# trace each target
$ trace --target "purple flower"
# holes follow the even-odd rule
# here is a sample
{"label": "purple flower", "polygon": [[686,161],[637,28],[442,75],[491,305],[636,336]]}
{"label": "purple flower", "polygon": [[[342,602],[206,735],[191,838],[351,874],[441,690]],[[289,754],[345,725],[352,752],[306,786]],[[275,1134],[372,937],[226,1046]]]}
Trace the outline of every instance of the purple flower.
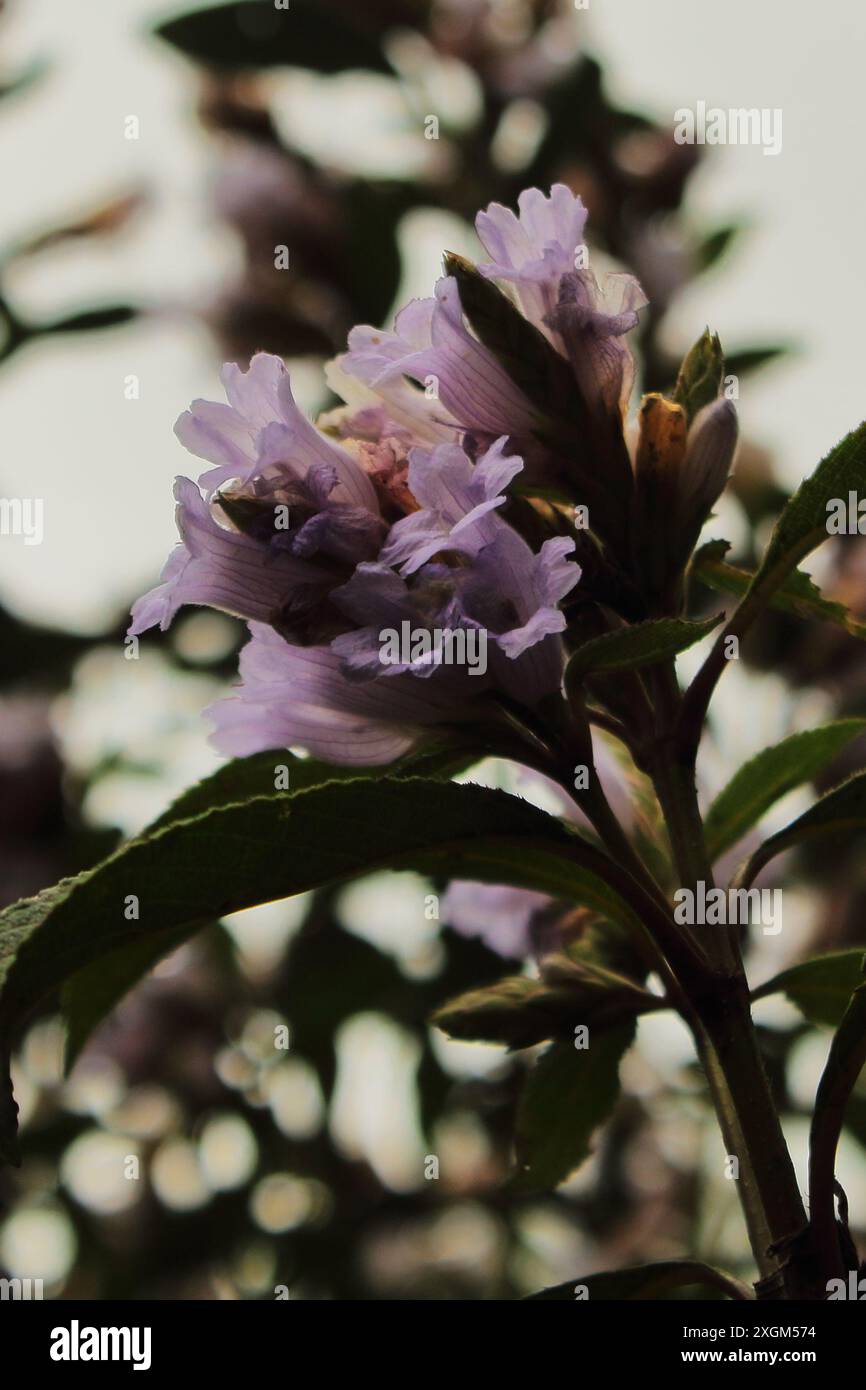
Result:
{"label": "purple flower", "polygon": [[[326,364],[325,372],[329,387],[348,404],[323,416],[323,425],[344,436],[379,441],[387,437],[408,437],[414,444],[431,446],[456,440],[461,432],[461,426],[439,399],[431,384],[423,390],[400,375],[390,375],[390,369],[399,355],[429,347],[432,300],[412,300],[396,317],[394,333],[364,325],[355,327],[349,334],[349,351]],[[387,381],[380,382],[387,372]]]}
{"label": "purple flower", "polygon": [[328,465],[336,473],[336,500],[377,511],[376,497],[372,484],[348,453],[324,437],[296,407],[287,370],[280,358],[262,352],[253,357],[246,374],[234,364],[226,364],[220,373],[228,404],[196,400],[189,411],[182,413],[175,428],[178,438],[189,451],[216,465],[199,479],[210,491],[231,480],[245,486],[255,477],[303,480],[316,464]]}
{"label": "purple flower", "polygon": [[634,364],[623,336],[638,325],[638,310],[648,302],[634,276],[623,273],[607,274],[601,286],[590,270],[568,272],[561,280],[557,305],[548,316],[548,322],[561,336],[583,397],[592,411],[599,416],[625,412],[633,384]]}
{"label": "purple flower", "polygon": [[183,604],[205,605],[248,619],[272,621],[295,587],[322,584],[323,575],[305,562],[283,552],[274,554],[264,545],[215,520],[211,506],[202,496],[197,485],[187,478],[178,478],[175,487],[177,525],[183,540],[170,555],[158,585],[134,604],[129,634],[136,635],[158,624],[164,631]]}
{"label": "purple flower", "polygon": [[397,317],[392,334],[365,326],[353,330],[349,338],[349,352],[339,361],[342,368],[373,388],[394,415],[405,403],[405,376],[432,390],[459,429],[478,431],[496,438],[504,434],[521,436],[532,431],[537,412],[490,352],[477,340],[465,325],[456,281],[450,276],[437,281],[434,299],[412,301]]}
{"label": "purple flower", "polygon": [[513,282],[523,314],[544,331],[546,318],[556,306],[561,278],[576,269],[576,254],[582,245],[587,213],[582,201],[564,184],[555,184],[547,197],[537,188],[523,190],[518,199],[519,215],[499,204],[493,203],[477,216],[475,225],[478,236],[491,258],[490,262],[480,264],[478,268],[486,277]]}
{"label": "purple flower", "polygon": [[411,451],[408,475],[409,488],[422,509],[396,522],[380,555],[383,563],[400,566],[402,574],[411,574],[438,552],[446,549],[472,555],[494,539],[497,530],[490,513],[506,502],[505,489],[523,466],[520,457],[504,455],[507,437],[501,437],[474,465],[461,447],[444,444],[431,453],[417,449]]}
{"label": "purple flower", "polygon": [[336,629],[327,594],[346,580],[358,562],[376,557],[387,529],[373,484],[361,464],[348,452],[328,441],[297,409],[283,362],[274,356],[258,354],[246,374],[230,363],[221,372],[229,404],[198,401],[179,419],[176,432],[183,443],[215,464],[199,481],[210,490],[208,499],[189,479],[177,480],[177,520],[182,542],[169,559],[158,586],[134,605],[131,633],[136,634],[158,623],[165,629],[183,604],[205,604],[244,618],[268,622],[306,641]]}
{"label": "purple flower", "polygon": [[327,646],[297,647],[287,642],[267,624],[250,624],[251,639],[240,655],[241,684],[230,698],[216,702],[205,712],[214,724],[213,743],[225,755],[241,756],[278,747],[300,747],[326,762],[358,766],[387,764],[404,754],[424,736],[431,726],[454,717],[453,697],[435,681],[419,681],[410,676],[372,683],[354,683],[343,674],[340,655]]}
{"label": "purple flower", "polygon": [[467,610],[486,628],[492,641],[490,669],[496,684],[515,700],[530,707],[561,688],[563,652],[560,635],[567,623],[558,603],[574,586],[580,577],[580,567],[568,557],[575,547],[571,538],[552,538],[544,542],[537,556],[520,536],[504,523],[493,542],[480,552],[466,579],[462,598]]}
{"label": "purple flower", "polygon": [[[530,706],[560,686],[563,657],[559,635],[566,623],[558,604],[580,578],[580,569],[569,557],[575,545],[569,537],[545,540],[538,554],[497,514],[508,483],[522,467],[521,459],[504,455],[505,439],[500,439],[475,465],[457,446],[442,446],[431,453],[415,450],[410,467],[410,488],[427,507],[394,524],[378,565],[360,565],[349,583],[332,595],[334,603],[356,620],[362,631],[338,638],[336,643],[354,675],[376,675],[381,630],[408,621],[412,627],[467,628],[483,631],[490,644],[490,678],[515,698]],[[462,556],[465,561],[453,566],[427,563],[440,552]],[[401,563],[402,579],[387,567]],[[422,663],[421,674],[430,675],[430,663]]]}
{"label": "purple flower", "polygon": [[[554,485],[573,438],[558,457],[539,430],[538,411],[465,322],[455,278],[440,279],[432,298],[414,301],[397,316],[393,332],[357,327],[329,378],[348,403],[315,426],[298,410],[282,360],[258,353],[246,373],[229,364],[222,373],[226,402],[196,401],[177,423],[178,438],[210,465],[197,484],[182,478],[177,485],[180,544],[169,559],[159,585],[134,606],[131,633],[168,624],[182,603],[208,604],[248,620],[252,638],[242,654],[240,687],[213,710],[216,744],[229,754],[296,745],[332,762],[386,764],[429,735],[432,728],[502,717],[502,697],[527,710],[560,691],[564,661],[562,601],[581,577],[572,539],[554,532],[535,549],[510,523],[524,514],[509,498],[509,487],[522,469]],[[519,215],[494,204],[478,217],[478,229],[491,257],[482,273],[511,283],[523,309],[569,358],[588,406],[609,422],[631,379],[631,360],[624,340],[644,299],[631,276],[609,276],[603,292],[589,272],[574,269],[587,217],[581,202],[562,184],[546,195],[531,188],[519,199]],[[694,440],[713,480],[721,467],[706,452],[716,435],[701,428]],[[532,535],[549,519],[539,510]],[[590,438],[593,459],[608,462]],[[589,417],[586,434],[601,435]]]}

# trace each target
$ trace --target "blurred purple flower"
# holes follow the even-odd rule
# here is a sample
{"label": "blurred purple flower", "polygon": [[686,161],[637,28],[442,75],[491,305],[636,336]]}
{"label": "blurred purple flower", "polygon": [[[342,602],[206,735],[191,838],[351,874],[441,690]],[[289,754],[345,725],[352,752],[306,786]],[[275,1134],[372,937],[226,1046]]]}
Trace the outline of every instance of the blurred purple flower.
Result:
{"label": "blurred purple flower", "polygon": [[519,959],[528,956],[532,947],[532,922],[537,913],[549,909],[552,900],[546,894],[529,890],[469,881],[458,881],[450,884],[442,900],[441,911],[443,921],[463,936],[480,938],[491,950],[504,957]]}

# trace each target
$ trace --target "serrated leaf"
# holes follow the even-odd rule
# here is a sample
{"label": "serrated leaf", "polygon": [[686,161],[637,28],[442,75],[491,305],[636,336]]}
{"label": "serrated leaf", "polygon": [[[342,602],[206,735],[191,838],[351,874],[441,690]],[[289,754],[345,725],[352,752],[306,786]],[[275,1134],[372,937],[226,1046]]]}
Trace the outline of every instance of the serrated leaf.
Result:
{"label": "serrated leaf", "polygon": [[[198,815],[214,808],[274,794],[278,769],[287,768],[289,785],[283,794],[293,793],[335,781],[377,780],[383,774],[380,767],[362,768],[331,765],[312,758],[301,758],[282,747],[227,762],[210,775],[183,792],[146,830],[152,832],[176,821]],[[465,769],[473,761],[465,752],[454,748],[428,747],[410,754],[388,766],[388,776],[393,778],[414,777],[449,777]]]}
{"label": "serrated leaf", "polygon": [[513,1049],[527,1047],[546,1040],[565,1027],[574,1012],[574,1001],[566,991],[550,989],[540,981],[524,976],[505,977],[492,985],[464,993],[437,1009],[430,1021],[453,1038],[466,1041],[480,1041],[506,1044]]}
{"label": "serrated leaf", "polygon": [[[176,928],[191,932],[225,914],[380,869],[397,867],[531,888],[583,903],[611,919],[640,925],[616,889],[616,867],[557,820],[516,798],[478,786],[411,778],[399,780],[380,776],[375,782],[356,780],[255,798],[243,804],[229,804],[141,835],[94,869],[0,912],[0,1053],[7,1055],[14,1033],[32,1008],[76,973],[111,952]],[[14,1111],[0,1114],[0,1153],[14,1155]],[[138,917],[129,921],[124,910],[130,894],[138,898]]]}
{"label": "serrated leaf", "polygon": [[553,1043],[538,1061],[525,1083],[518,1107],[515,1138],[518,1173],[512,1184],[513,1190],[530,1191],[550,1189],[562,1182],[589,1156],[592,1133],[609,1117],[619,1095],[619,1064],[634,1039],[635,1025],[633,1020],[600,1034],[590,1028],[589,1047],[576,1049],[572,1041]]}
{"label": "serrated leaf", "polygon": [[[239,803],[257,796],[274,794],[277,769],[287,769],[292,793],[329,782],[378,777],[382,769],[343,768],[296,756],[283,748],[229,761],[212,774],[184,792],[147,828],[149,833],[178,821],[199,815],[216,807]],[[100,958],[75,973],[63,987],[60,1007],[67,1024],[65,1067],[71,1069],[95,1027],[142,977],[186,938],[188,931],[184,928],[155,933]],[[410,754],[389,767],[390,776],[449,776],[465,768],[470,759],[454,750],[427,749],[420,753]]]}
{"label": "serrated leaf", "polygon": [[776,591],[799,562],[827,538],[827,504],[831,499],[848,497],[849,491],[866,491],[866,421],[835,446],[819,464],[814,473],[802,482],[782,512],[749,590],[750,595],[768,595]]}
{"label": "serrated leaf", "polygon": [[524,1048],[555,1038],[573,1038],[575,1025],[586,1024],[596,1033],[659,1005],[656,998],[629,981],[599,972],[593,977],[589,971],[578,972],[564,956],[559,985],[523,976],[507,977],[492,985],[468,992],[450,1001],[435,1012],[431,1021],[451,1037],[466,1041],[479,1041],[505,1044],[512,1049]]}
{"label": "serrated leaf", "polygon": [[826,954],[800,963],[781,972],[752,992],[752,999],[756,1000],[782,993],[799,1009],[810,1023],[834,1027],[839,1026],[854,992],[863,982],[864,952],[863,947]]}
{"label": "serrated leaf", "polygon": [[778,854],[801,843],[836,835],[841,832],[866,829],[866,771],[854,775],[830,791],[793,822],[764,842],[738,873],[737,882],[747,887],[752,883],[760,870]]}
{"label": "serrated leaf", "polygon": [[277,8],[271,0],[237,0],[233,3],[219,4],[188,13],[158,25],[154,31],[160,38],[201,64],[225,70],[253,69],[289,65],[331,74],[359,68],[392,73],[375,32],[362,23],[363,9],[356,12],[324,0],[292,0],[289,8]]}
{"label": "serrated leaf", "polygon": [[578,1276],[566,1283],[551,1287],[529,1297],[526,1301],[629,1301],[658,1298],[673,1289],[695,1286],[711,1289],[736,1300],[750,1300],[755,1297],[751,1288],[722,1271],[695,1260],[664,1261],[586,1276]]}
{"label": "serrated leaf", "polygon": [[[805,620],[817,619],[834,623],[861,640],[866,640],[866,623],[856,619],[842,603],[825,597],[807,572],[797,569],[792,572],[770,600],[770,606]],[[730,547],[726,541],[714,541],[708,543],[697,552],[692,563],[692,574],[713,590],[743,597],[754,577],[754,572],[725,562],[723,556]]]}
{"label": "serrated leaf", "polygon": [[566,670],[566,685],[571,686],[590,674],[640,668],[670,658],[698,642],[718,625],[722,614],[709,619],[697,621],[675,618],[654,619],[624,627],[591,639],[576,649],[570,658]]}
{"label": "serrated leaf", "polygon": [[739,840],[757,823],[772,805],[791,790],[812,780],[855,738],[866,731],[866,719],[847,719],[792,735],[778,744],[763,750],[741,767],[711,805],[704,822],[707,849],[711,859],[716,859]]}

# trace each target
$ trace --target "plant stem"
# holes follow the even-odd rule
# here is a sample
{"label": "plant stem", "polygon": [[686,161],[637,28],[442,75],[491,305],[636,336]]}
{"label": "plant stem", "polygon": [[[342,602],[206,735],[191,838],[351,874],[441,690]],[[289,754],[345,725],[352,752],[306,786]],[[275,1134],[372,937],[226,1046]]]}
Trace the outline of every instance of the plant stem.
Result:
{"label": "plant stem", "polygon": [[[715,930],[706,939],[707,968],[678,980],[688,1003],[684,1015],[692,1031],[729,1157],[737,1160],[738,1193],[760,1275],[759,1298],[823,1298],[816,1262],[813,1258],[805,1210],[758,1045],[738,940],[733,932]],[[662,725],[651,772],[668,830],[676,868],[682,887],[694,890],[702,880],[709,891],[713,883],[695,785],[695,759],[671,738],[681,707],[681,697],[672,668],[659,675],[656,689]]]}
{"label": "plant stem", "polygon": [[805,1210],[758,1047],[744,976],[716,981],[713,993],[690,1001],[695,1014],[690,1023],[717,1114],[728,1157],[737,1158],[737,1189],[760,1276],[759,1297],[778,1299],[821,1299],[825,1294],[812,1253]]}

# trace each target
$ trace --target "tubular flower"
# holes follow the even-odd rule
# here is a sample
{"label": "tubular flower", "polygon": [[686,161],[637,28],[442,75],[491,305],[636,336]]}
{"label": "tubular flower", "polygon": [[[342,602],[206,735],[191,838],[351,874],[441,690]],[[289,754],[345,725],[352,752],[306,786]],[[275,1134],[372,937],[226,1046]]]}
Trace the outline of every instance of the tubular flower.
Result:
{"label": "tubular flower", "polygon": [[[283,361],[261,352],[245,372],[230,364],[221,373],[225,402],[195,401],[176,423],[180,442],[209,464],[197,482],[182,477],[176,487],[179,544],[168,560],[159,585],[134,604],[130,632],[168,626],[182,604],[209,605],[249,621],[251,638],[240,659],[240,685],[211,710],[217,747],[233,755],[293,744],[331,762],[386,764],[426,739],[435,727],[490,723],[533,739],[541,702],[560,696],[565,659],[563,601],[580,580],[573,533],[556,510],[527,503],[546,467],[556,488],[578,459],[590,489],[589,468],[599,473],[596,496],[605,496],[605,459],[596,446],[593,412],[608,418],[632,379],[625,336],[643,299],[632,277],[612,277],[607,299],[583,265],[585,208],[562,184],[521,194],[517,214],[495,204],[479,215],[476,228],[490,258],[479,275],[504,284],[510,299],[484,289],[480,301],[514,327],[515,306],[548,340],[516,338],[539,359],[527,369],[489,324],[463,315],[463,280],[449,274],[437,282],[432,298],[413,301],[397,315],[392,332],[362,325],[351,332],[347,352],[328,368],[328,381],[347,403],[313,424],[298,408]],[[585,404],[568,413],[562,441],[550,429],[571,380]],[[555,388],[552,407],[538,396],[547,381]]]}

